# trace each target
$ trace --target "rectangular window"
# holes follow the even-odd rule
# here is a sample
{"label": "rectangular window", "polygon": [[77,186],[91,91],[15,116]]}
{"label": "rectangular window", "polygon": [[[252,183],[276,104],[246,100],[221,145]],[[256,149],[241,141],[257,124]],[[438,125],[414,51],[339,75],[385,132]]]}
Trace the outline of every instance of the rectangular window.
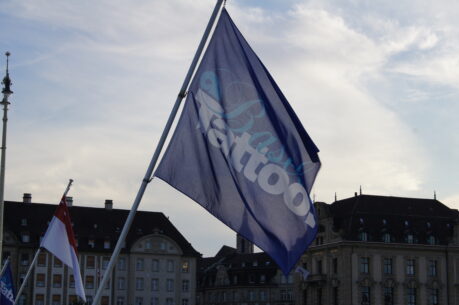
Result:
{"label": "rectangular window", "polygon": [[170,272],[174,272],[174,261],[172,260],[168,260],[167,263],[167,271]]}
{"label": "rectangular window", "polygon": [[102,269],[107,269],[109,263],[110,257],[103,257],[102,260]]}
{"label": "rectangular window", "polygon": [[391,287],[384,287],[384,305],[394,305],[394,289]]}
{"label": "rectangular window", "polygon": [[334,274],[337,274],[338,272],[338,258],[333,258],[332,263],[332,269]]}
{"label": "rectangular window", "polygon": [[118,296],[117,299],[116,305],[124,305],[124,297]]}
{"label": "rectangular window", "polygon": [[69,303],[70,305],[75,304],[78,300],[77,301],[77,296],[75,295],[69,295]]}
{"label": "rectangular window", "polygon": [[339,296],[338,293],[338,287],[333,287],[332,297],[333,303],[333,305],[339,305],[338,296]]}
{"label": "rectangular window", "polygon": [[280,294],[281,301],[288,301],[292,300],[292,291],[289,289],[281,289]]}
{"label": "rectangular window", "polygon": [[69,277],[69,288],[75,288],[75,282],[74,277],[75,276],[71,275]]}
{"label": "rectangular window", "polygon": [[88,289],[93,289],[94,287],[94,276],[86,276],[85,284],[85,288]]}
{"label": "rectangular window", "polygon": [[109,305],[109,297],[107,296],[102,296],[101,299],[101,303],[99,304],[104,305]]}
{"label": "rectangular window", "polygon": [[111,244],[109,239],[105,239],[104,242],[104,249],[110,249]]}
{"label": "rectangular window", "polygon": [[61,260],[56,257],[54,257],[53,263],[54,267],[60,268],[62,267],[62,263]]}
{"label": "rectangular window", "polygon": [[142,258],[137,258],[136,263],[136,271],[143,271],[144,269],[144,259]]}
{"label": "rectangular window", "polygon": [[166,301],[166,305],[174,305],[174,300],[171,298],[167,298]]}
{"label": "rectangular window", "polygon": [[408,288],[407,291],[407,305],[416,305],[416,288]]}
{"label": "rectangular window", "polygon": [[187,299],[182,299],[182,305],[189,305],[189,300]]}
{"label": "rectangular window", "polygon": [[46,275],[42,273],[38,273],[36,276],[36,286],[39,287],[45,287],[46,283],[45,276]]}
{"label": "rectangular window", "polygon": [[184,273],[188,273],[189,271],[189,262],[187,261],[183,261],[182,264],[182,272]]}
{"label": "rectangular window", "polygon": [[117,264],[118,268],[118,270],[126,270],[126,261],[125,257],[120,257],[118,260]]}
{"label": "rectangular window", "polygon": [[151,305],[159,305],[159,299],[158,297],[155,297],[151,298]]}
{"label": "rectangular window", "polygon": [[362,286],[361,289],[361,305],[370,305],[370,296],[371,298],[370,291],[370,287],[368,286]]}
{"label": "rectangular window", "polygon": [[40,253],[37,259],[37,265],[41,267],[46,266],[47,254],[45,253]]}
{"label": "rectangular window", "polygon": [[119,277],[121,278],[118,278],[117,284],[117,288],[120,290],[124,290],[125,288],[125,278],[123,277]]}
{"label": "rectangular window", "polygon": [[44,295],[42,294],[39,294],[35,295],[35,305],[44,305]]}
{"label": "rectangular window", "polygon": [[136,290],[144,290],[144,278],[136,278]]}
{"label": "rectangular window", "polygon": [[169,293],[170,292],[174,291],[174,280],[172,279],[167,279],[166,285],[166,289]]}
{"label": "rectangular window", "polygon": [[392,271],[393,269],[392,258],[384,258],[383,263],[383,270],[384,274],[389,275],[390,275],[394,272]]}
{"label": "rectangular window", "polygon": [[90,269],[94,269],[95,267],[95,257],[93,256],[87,256],[86,259],[86,268]]}
{"label": "rectangular window", "polygon": [[429,266],[428,273],[429,276],[436,277],[437,275],[437,261],[435,260],[429,260],[428,265]]}
{"label": "rectangular window", "polygon": [[53,288],[61,288],[62,284],[62,275],[60,274],[54,274],[53,277]]}
{"label": "rectangular window", "polygon": [[406,264],[406,274],[412,276],[416,275],[415,274],[415,260],[413,259],[407,259]]}
{"label": "rectangular window", "polygon": [[29,265],[29,255],[28,253],[25,253],[21,254],[21,264],[22,266],[26,266]]}
{"label": "rectangular window", "polygon": [[189,292],[189,280],[182,280],[182,292]]}
{"label": "rectangular window", "polygon": [[322,274],[323,270],[322,272],[322,260],[318,260],[317,263],[317,274]]}
{"label": "rectangular window", "polygon": [[267,295],[265,290],[261,290],[259,294],[260,301],[266,301],[267,299]]}
{"label": "rectangular window", "polygon": [[136,297],[135,300],[135,305],[143,305],[143,298],[141,297]]}
{"label": "rectangular window", "polygon": [[159,272],[159,260],[157,259],[153,259],[152,262],[152,271],[155,272]]}
{"label": "rectangular window", "polygon": [[61,296],[59,295],[52,295],[52,305],[61,305]]}
{"label": "rectangular window", "polygon": [[439,289],[429,289],[429,305],[438,305],[439,303]]}
{"label": "rectangular window", "polygon": [[369,257],[361,257],[360,260],[360,272],[366,274],[370,273],[369,272]]}
{"label": "rectangular window", "polygon": [[155,278],[154,277],[151,281],[151,290],[154,291],[158,291],[159,281],[159,279]]}

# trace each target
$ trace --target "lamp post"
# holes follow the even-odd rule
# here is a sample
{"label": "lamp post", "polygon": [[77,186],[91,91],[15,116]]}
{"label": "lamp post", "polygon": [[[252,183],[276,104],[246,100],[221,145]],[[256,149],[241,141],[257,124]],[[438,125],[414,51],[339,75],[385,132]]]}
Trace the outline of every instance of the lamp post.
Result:
{"label": "lamp post", "polygon": [[13,93],[10,88],[12,83],[9,77],[9,72],[8,68],[10,52],[5,53],[7,59],[6,64],[6,74],[2,82],[4,86],[2,90],[3,98],[0,104],[3,105],[3,119],[2,142],[1,150],[0,173],[0,265],[2,261],[3,247],[3,231],[4,223],[3,219],[4,201],[5,171],[6,143],[7,123],[8,119],[7,117],[8,105],[10,104],[8,100],[9,96]]}

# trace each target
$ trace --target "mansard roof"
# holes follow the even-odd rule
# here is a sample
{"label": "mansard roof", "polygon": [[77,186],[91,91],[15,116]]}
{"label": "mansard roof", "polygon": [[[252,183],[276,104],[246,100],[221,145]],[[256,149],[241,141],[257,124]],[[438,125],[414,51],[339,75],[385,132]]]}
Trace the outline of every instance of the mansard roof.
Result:
{"label": "mansard roof", "polygon": [[358,240],[358,234],[366,231],[369,235],[369,241],[381,241],[381,235],[384,233],[390,233],[395,242],[404,242],[404,239],[407,234],[414,234],[421,244],[430,236],[434,236],[438,239],[436,243],[441,244],[447,244],[453,233],[453,226],[457,222],[459,214],[457,210],[451,209],[442,203],[435,199],[427,199],[409,198],[386,196],[364,195],[357,195],[353,197],[337,201],[329,205],[329,211],[334,220],[334,229],[341,232],[344,238],[351,240]]}
{"label": "mansard roof", "polygon": [[[75,236],[78,242],[78,251],[83,251],[112,252],[127,218],[129,210],[97,208],[91,207],[71,206],[69,208]],[[20,243],[20,235],[24,233],[28,233],[30,237],[30,243],[22,245],[37,248],[41,237],[43,236],[56,209],[57,205],[53,204],[15,202],[6,201],[4,208],[4,216],[5,230],[14,234]],[[130,230],[126,239],[126,246],[121,252],[126,252],[136,240],[143,236],[156,233],[169,237],[176,242],[183,252],[184,256],[201,256],[175,227],[164,214],[160,212],[138,211],[135,216]],[[109,249],[105,249],[104,244],[105,241],[110,241],[110,245]],[[94,240],[94,248],[89,245],[89,240]],[[23,218],[27,221],[22,222]]]}

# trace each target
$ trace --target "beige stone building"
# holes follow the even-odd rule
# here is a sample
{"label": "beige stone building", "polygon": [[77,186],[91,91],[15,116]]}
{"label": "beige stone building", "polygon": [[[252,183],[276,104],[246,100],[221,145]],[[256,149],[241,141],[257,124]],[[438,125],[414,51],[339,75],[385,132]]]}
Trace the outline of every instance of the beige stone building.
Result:
{"label": "beige stone building", "polygon": [[306,281],[296,276],[296,304],[308,305],[459,305],[459,252],[458,211],[449,208],[437,200],[361,195],[337,201],[331,204],[315,202],[320,225],[318,234],[314,244],[301,259],[300,264],[311,272]]}
{"label": "beige stone building", "polygon": [[[112,273],[110,281],[103,290],[101,305],[194,305],[196,297],[196,273],[197,259],[200,255],[173,225],[163,213],[139,211],[136,215],[116,266]],[[128,214],[128,210],[113,209],[112,200],[106,200],[104,208],[69,207],[75,235],[78,245],[80,268],[87,298],[90,305],[109,261],[112,252]],[[5,221],[3,257],[10,257],[13,269],[13,275],[17,288],[25,275],[40,241],[55,210],[57,205],[33,203],[29,194],[25,194],[23,202],[5,202]],[[76,300],[73,278],[69,269],[51,254],[44,251],[39,256],[24,293],[18,304],[43,305],[72,305]]]}

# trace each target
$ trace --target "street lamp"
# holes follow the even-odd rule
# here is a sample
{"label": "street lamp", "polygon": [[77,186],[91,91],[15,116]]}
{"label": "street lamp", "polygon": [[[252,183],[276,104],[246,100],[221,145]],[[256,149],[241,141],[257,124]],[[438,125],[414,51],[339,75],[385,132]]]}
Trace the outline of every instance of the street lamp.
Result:
{"label": "street lamp", "polygon": [[9,96],[13,93],[10,88],[12,83],[9,77],[9,72],[8,68],[10,52],[6,52],[6,74],[2,82],[4,86],[2,90],[3,98],[0,104],[3,105],[3,120],[2,143],[1,150],[0,173],[0,264],[2,264],[3,244],[3,232],[4,222],[3,220],[4,202],[5,171],[6,143],[7,122],[8,120],[7,116],[8,106],[10,104],[8,100]]}

